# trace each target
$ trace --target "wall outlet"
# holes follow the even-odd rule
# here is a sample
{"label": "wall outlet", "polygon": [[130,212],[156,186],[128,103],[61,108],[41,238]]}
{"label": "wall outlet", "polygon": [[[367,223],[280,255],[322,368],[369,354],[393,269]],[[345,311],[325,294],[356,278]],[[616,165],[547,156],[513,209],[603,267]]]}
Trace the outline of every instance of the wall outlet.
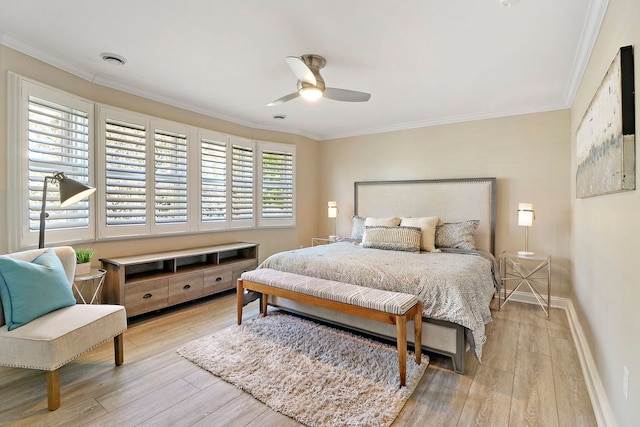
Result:
{"label": "wall outlet", "polygon": [[629,400],[629,372],[626,366],[623,369],[623,392],[625,399]]}
{"label": "wall outlet", "polygon": [[518,262],[513,262],[513,270],[517,272],[521,273],[521,264]]}

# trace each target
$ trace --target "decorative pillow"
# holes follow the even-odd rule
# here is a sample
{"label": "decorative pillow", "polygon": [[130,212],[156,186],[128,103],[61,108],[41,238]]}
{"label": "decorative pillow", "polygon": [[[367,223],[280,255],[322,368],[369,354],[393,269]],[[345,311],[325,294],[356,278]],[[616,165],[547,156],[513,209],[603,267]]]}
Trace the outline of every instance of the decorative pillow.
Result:
{"label": "decorative pillow", "polygon": [[366,226],[400,226],[400,218],[396,217],[385,218],[381,218],[367,217],[365,221],[365,230],[363,234],[362,241],[366,240],[365,239],[366,233]]}
{"label": "decorative pillow", "polygon": [[55,251],[50,248],[30,262],[0,256],[0,294],[4,311],[5,319],[9,331],[15,329],[31,321],[52,311],[75,304],[76,302],[63,266]]}
{"label": "decorative pillow", "polygon": [[430,217],[402,218],[400,225],[403,226],[407,226],[420,227],[422,235],[421,244],[421,250],[432,252],[436,251],[435,243],[435,236],[436,226],[440,221],[439,217]]}
{"label": "decorative pillow", "polygon": [[445,223],[437,226],[435,234],[435,246],[439,248],[452,248],[472,250],[476,249],[473,235],[479,224],[480,220],[470,220],[465,222],[455,223]]}
{"label": "decorative pillow", "polygon": [[353,214],[352,219],[352,224],[351,239],[361,241],[365,230],[365,218]]}
{"label": "decorative pillow", "polygon": [[383,226],[366,226],[366,231],[362,246],[368,248],[391,250],[413,252],[420,252],[421,231],[419,227]]}

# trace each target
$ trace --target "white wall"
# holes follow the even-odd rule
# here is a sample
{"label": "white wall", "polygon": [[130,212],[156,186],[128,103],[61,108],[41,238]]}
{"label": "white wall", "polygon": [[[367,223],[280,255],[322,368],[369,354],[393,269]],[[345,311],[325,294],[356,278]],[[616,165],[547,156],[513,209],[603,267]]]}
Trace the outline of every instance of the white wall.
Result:
{"label": "white wall", "polygon": [[[585,73],[571,111],[571,157],[572,247],[574,267],[574,286],[572,299],[591,350],[597,370],[619,426],[638,425],[640,418],[640,345],[636,339],[640,325],[640,282],[638,271],[640,248],[640,190],[607,195],[586,199],[575,199],[575,133],[585,111],[611,62],[621,46],[634,45],[636,94],[640,85],[640,2],[636,0],[609,0],[607,12],[587,69]],[[630,375],[628,401],[622,396],[623,366],[628,368]],[[640,124],[640,104],[636,95],[636,135]],[[639,146],[636,142],[636,154]]]}
{"label": "white wall", "polygon": [[[321,165],[320,205],[325,200],[337,200],[340,210],[337,225],[339,235],[349,235],[353,210],[353,185],[354,181],[486,177],[497,177],[496,252],[524,249],[524,229],[517,226],[516,211],[519,202],[532,202],[538,218],[530,230],[529,249],[539,252],[546,252],[552,256],[552,295],[568,296],[571,288],[570,277],[571,264],[569,255],[570,233],[570,153],[569,110],[557,111],[446,125],[327,141],[320,143]],[[332,230],[325,209],[318,220],[320,230],[327,234]]]}

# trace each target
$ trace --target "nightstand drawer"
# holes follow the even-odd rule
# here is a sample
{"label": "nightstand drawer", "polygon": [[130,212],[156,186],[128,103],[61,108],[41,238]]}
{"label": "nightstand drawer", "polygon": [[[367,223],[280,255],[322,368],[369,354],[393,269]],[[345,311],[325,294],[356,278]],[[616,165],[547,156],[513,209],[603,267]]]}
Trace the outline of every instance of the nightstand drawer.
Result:
{"label": "nightstand drawer", "polygon": [[124,295],[124,302],[128,317],[138,314],[166,307],[168,303],[168,279],[161,279],[139,282],[135,284],[125,286]]}
{"label": "nightstand drawer", "polygon": [[204,271],[204,294],[207,295],[230,289],[235,287],[235,285],[232,281],[232,266],[226,266],[224,267],[212,268]]}
{"label": "nightstand drawer", "polygon": [[203,295],[203,273],[199,271],[194,273],[181,274],[177,276],[169,278],[169,286],[168,303],[171,305],[186,301],[200,297]]}

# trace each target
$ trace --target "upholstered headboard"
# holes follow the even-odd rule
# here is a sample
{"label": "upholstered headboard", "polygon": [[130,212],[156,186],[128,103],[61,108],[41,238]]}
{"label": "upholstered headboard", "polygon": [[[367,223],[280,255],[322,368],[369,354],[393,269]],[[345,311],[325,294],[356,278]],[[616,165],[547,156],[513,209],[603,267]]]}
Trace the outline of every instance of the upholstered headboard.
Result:
{"label": "upholstered headboard", "polygon": [[474,235],[477,248],[494,253],[495,245],[495,218],[496,178],[466,178],[464,179],[416,180],[402,181],[371,181],[355,182],[354,195],[354,213],[363,217],[412,217],[439,216],[443,222],[450,223],[478,219],[480,223]]}

